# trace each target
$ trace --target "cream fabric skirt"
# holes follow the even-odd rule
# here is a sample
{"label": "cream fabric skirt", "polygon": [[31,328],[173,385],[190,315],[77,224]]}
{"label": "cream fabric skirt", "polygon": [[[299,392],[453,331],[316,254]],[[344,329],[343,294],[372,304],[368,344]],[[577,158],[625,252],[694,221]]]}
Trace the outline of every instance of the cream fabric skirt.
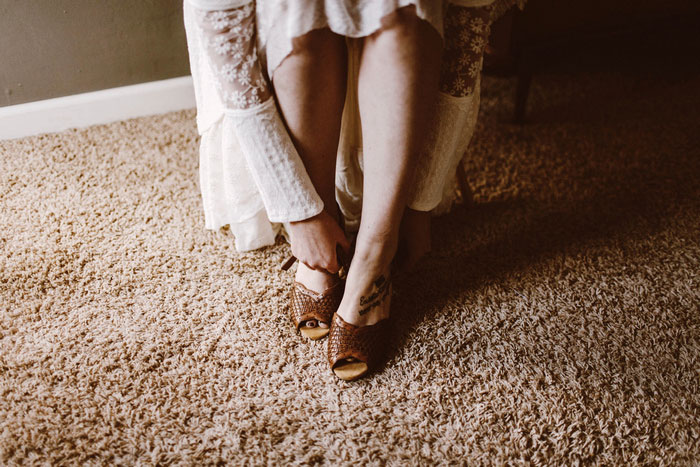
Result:
{"label": "cream fabric skirt", "polygon": [[[381,27],[381,19],[398,8],[414,5],[418,16],[429,23],[442,35],[444,2],[439,0],[263,0],[256,0],[259,54],[269,76],[292,50],[292,39],[315,29],[327,27],[336,33],[348,37],[348,84],[336,170],[336,196],[350,232],[358,228],[361,215],[362,191],[362,145],[356,92],[359,58],[358,38],[372,34]],[[188,33],[191,66],[197,100],[197,125],[201,136],[200,155],[200,182],[205,218],[205,229],[217,229],[228,225],[239,251],[250,250],[273,244],[277,235],[284,232],[283,226],[269,221],[261,198],[217,94],[211,72],[202,58],[204,54],[200,44],[193,43]],[[441,214],[449,210],[456,196],[455,170],[465,151],[476,124],[479,101],[479,82],[470,96],[459,98],[443,95],[438,106],[439,120],[447,123],[433,136],[437,159],[441,166],[437,183],[434,173],[426,192],[409,207]],[[465,6],[481,6],[489,4],[494,0],[454,1]],[[193,20],[191,10],[185,1],[185,25],[190,28]],[[418,167],[418,178],[430,176]]]}

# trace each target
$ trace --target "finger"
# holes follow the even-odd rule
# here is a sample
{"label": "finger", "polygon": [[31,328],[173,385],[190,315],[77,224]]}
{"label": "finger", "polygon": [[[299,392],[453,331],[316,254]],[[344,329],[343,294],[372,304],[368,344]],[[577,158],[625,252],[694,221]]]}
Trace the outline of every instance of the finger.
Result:
{"label": "finger", "polygon": [[334,258],[330,258],[325,269],[326,269],[328,273],[333,274],[339,273],[337,272],[340,270],[337,258],[333,257]]}

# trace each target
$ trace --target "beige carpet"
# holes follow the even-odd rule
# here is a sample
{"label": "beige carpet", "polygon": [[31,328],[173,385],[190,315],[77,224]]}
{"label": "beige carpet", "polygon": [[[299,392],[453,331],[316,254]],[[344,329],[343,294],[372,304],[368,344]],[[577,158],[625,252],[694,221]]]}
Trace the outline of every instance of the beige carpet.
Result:
{"label": "beige carpet", "polygon": [[340,464],[572,464],[577,463],[698,465],[700,452],[700,64],[655,55],[654,63],[592,56],[576,61],[584,66],[560,67],[535,77],[527,126],[510,125],[513,81],[486,78],[481,120],[472,148],[469,177],[476,203],[436,222],[433,256],[423,263],[421,274],[398,284],[393,311],[396,322],[389,365],[368,380],[350,384],[337,381],[325,364],[325,342],[307,344],[294,333],[285,308],[292,278],[278,269],[290,249],[283,243],[256,253],[238,254],[228,233],[205,231],[197,183],[197,139],[193,110],[0,143],[0,301],[0,464],[8,464]]}

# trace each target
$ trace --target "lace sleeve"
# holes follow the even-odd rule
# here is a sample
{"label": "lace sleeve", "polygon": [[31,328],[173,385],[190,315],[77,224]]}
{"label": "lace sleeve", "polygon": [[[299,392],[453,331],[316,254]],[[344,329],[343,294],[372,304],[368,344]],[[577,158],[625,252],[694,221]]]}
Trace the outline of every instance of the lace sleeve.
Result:
{"label": "lace sleeve", "polygon": [[235,0],[189,0],[193,8],[198,41],[211,73],[218,94],[246,161],[247,166],[258,189],[270,222],[289,222],[303,220],[321,212],[323,204],[313,185],[281,119],[258,59],[256,44],[255,15],[255,2]]}
{"label": "lace sleeve", "polygon": [[486,0],[478,6],[467,6],[450,3],[446,7],[444,19],[444,41],[443,62],[440,75],[440,92],[436,103],[437,109],[433,125],[427,132],[425,145],[418,162],[416,170],[419,175],[413,185],[408,204],[410,208],[421,211],[444,211],[454,199],[455,174],[459,163],[466,151],[476,124],[479,105],[479,81],[483,55],[490,31],[492,3]]}
{"label": "lace sleeve", "polygon": [[440,80],[440,87],[442,92],[456,97],[462,97],[472,94],[483,64],[483,55],[490,34],[491,16],[492,5],[477,7],[465,7],[454,4],[448,4],[444,25],[445,48]]}
{"label": "lace sleeve", "polygon": [[201,30],[201,35],[216,81],[217,90],[225,107],[229,109],[246,109],[260,104],[271,96],[270,92],[259,65],[255,41],[255,15],[254,2],[239,7],[227,10],[208,11],[199,9],[195,9],[197,25]]}

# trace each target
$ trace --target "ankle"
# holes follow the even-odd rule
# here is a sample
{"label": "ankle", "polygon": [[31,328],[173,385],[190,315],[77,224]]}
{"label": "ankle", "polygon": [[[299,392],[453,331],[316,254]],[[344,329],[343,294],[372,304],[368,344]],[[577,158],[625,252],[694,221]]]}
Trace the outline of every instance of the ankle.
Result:
{"label": "ankle", "polygon": [[347,282],[343,298],[337,312],[345,321],[357,326],[365,326],[374,324],[389,317],[390,311],[391,289],[391,280],[387,272],[378,274],[369,274],[354,281],[349,278]]}
{"label": "ankle", "polygon": [[353,259],[351,267],[346,280],[344,301],[356,307],[363,304],[363,298],[373,294],[372,290],[390,282],[391,278],[391,273],[389,265],[384,266],[376,262],[363,263]]}
{"label": "ankle", "polygon": [[330,274],[322,271],[313,270],[307,267],[302,263],[300,263],[295,274],[295,281],[300,283],[308,289],[318,293],[323,293],[329,288],[338,283],[339,279],[337,275]]}

